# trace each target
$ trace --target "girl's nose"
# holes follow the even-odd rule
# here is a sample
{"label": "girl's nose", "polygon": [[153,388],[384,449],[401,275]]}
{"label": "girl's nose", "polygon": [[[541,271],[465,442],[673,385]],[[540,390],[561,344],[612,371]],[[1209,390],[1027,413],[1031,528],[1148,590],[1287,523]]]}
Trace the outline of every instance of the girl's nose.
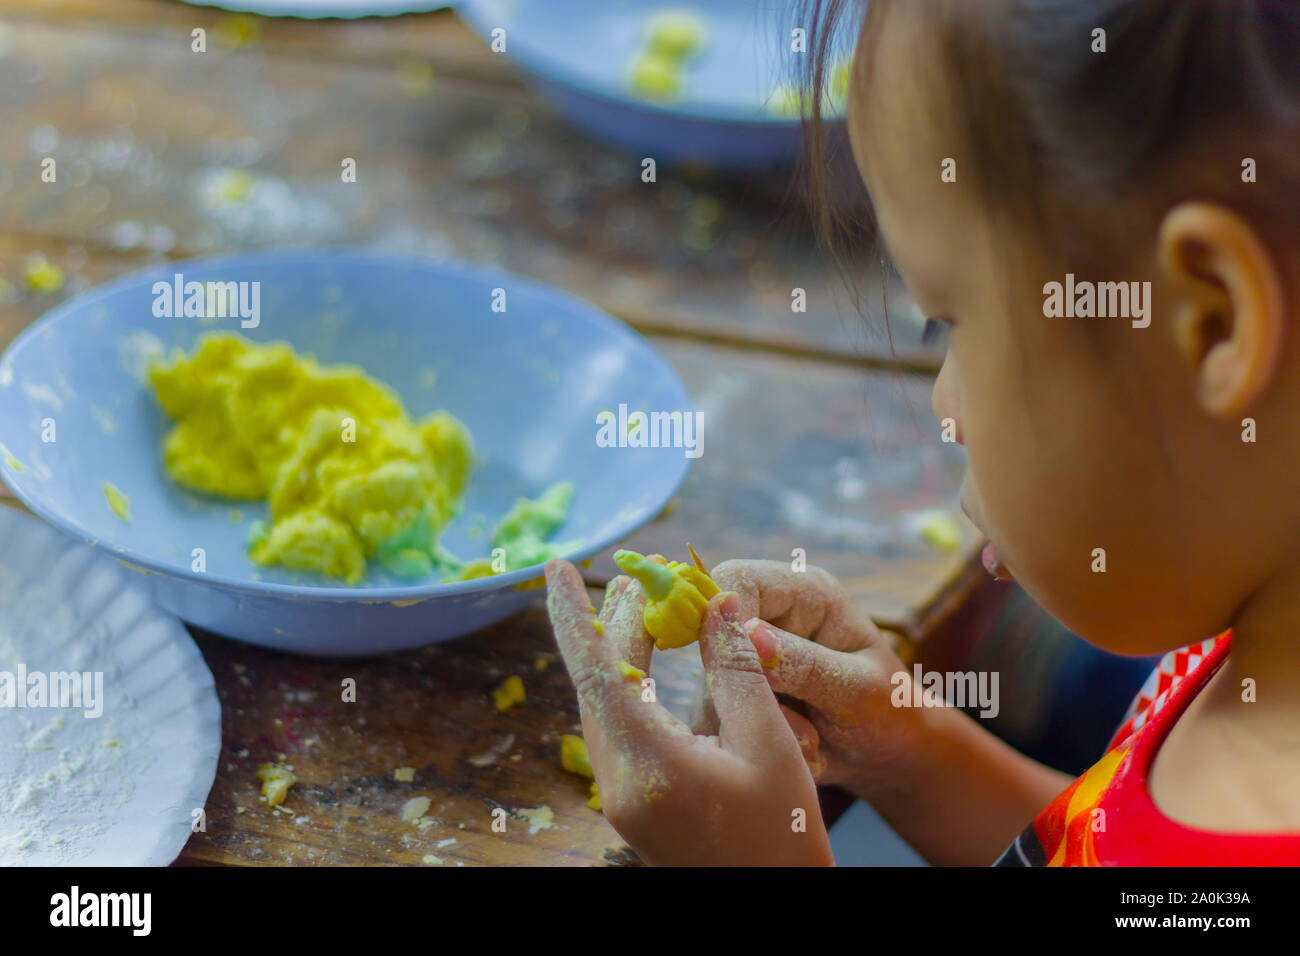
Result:
{"label": "girl's nose", "polygon": [[932,389],[932,409],[943,431],[942,437],[946,441],[954,441],[959,444],[963,444],[956,390],[953,380],[953,372],[949,358],[945,357]]}

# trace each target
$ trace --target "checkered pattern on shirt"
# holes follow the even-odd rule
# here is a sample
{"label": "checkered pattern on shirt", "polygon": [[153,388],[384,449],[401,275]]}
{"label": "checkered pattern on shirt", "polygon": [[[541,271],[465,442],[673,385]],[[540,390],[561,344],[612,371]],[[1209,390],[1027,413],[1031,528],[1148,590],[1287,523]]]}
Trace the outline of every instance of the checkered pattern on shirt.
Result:
{"label": "checkered pattern on shirt", "polygon": [[1208,638],[1201,642],[1167,653],[1162,659],[1139,691],[1108,747],[1107,752],[1127,742],[1131,736],[1147,724],[1156,713],[1165,705],[1175,687],[1202,662],[1220,638]]}

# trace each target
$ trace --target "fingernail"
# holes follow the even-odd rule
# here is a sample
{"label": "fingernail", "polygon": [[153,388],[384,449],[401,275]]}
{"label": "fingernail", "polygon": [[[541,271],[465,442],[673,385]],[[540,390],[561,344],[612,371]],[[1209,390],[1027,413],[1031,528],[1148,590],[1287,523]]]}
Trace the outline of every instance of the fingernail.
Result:
{"label": "fingernail", "polygon": [[754,647],[761,664],[768,668],[775,666],[779,659],[779,647],[774,633],[768,624],[757,618],[753,618],[746,622],[745,628],[749,638]]}
{"label": "fingernail", "polygon": [[723,600],[719,604],[719,612],[722,619],[727,623],[735,625],[740,624],[740,609],[738,593],[733,592],[724,592]]}

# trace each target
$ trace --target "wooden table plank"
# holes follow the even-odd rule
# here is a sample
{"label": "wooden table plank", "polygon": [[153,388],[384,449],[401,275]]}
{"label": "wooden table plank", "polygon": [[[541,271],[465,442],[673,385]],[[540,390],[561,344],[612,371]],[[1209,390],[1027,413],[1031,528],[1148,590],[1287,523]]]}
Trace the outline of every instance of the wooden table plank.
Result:
{"label": "wooden table plank", "polygon": [[[327,661],[283,655],[200,633],[196,639],[216,677],[223,714],[223,744],[218,775],[207,804],[207,829],[189,840],[184,859],[211,864],[420,864],[427,853],[450,865],[556,865],[624,861],[624,843],[599,813],[587,807],[587,781],[560,769],[559,735],[580,732],[575,698],[541,611],[533,610],[460,641],[365,661]],[[258,765],[278,760],[292,766],[298,779],[280,811],[259,800]],[[496,712],[490,692],[513,672],[526,683],[527,701],[505,713]],[[543,806],[553,810],[555,827],[530,832],[529,822],[515,811]],[[403,803],[418,796],[431,799],[424,826],[402,819]],[[491,764],[479,767],[471,759],[506,741],[511,742]],[[347,677],[357,681],[357,702],[343,703],[339,688]],[[506,809],[505,833],[493,831],[493,810]],[[400,783],[393,775],[397,767],[412,767],[413,781]],[[549,665],[544,672],[534,668],[539,658]]]}
{"label": "wooden table plank", "polygon": [[189,36],[199,26],[207,31],[210,49],[235,43],[262,48],[281,56],[393,67],[411,71],[413,81],[421,66],[435,61],[439,76],[471,78],[490,83],[517,84],[519,80],[504,59],[492,53],[449,9],[429,14],[379,18],[306,20],[297,18],[267,18],[186,4],[173,0],[0,0],[0,18],[143,35]]}

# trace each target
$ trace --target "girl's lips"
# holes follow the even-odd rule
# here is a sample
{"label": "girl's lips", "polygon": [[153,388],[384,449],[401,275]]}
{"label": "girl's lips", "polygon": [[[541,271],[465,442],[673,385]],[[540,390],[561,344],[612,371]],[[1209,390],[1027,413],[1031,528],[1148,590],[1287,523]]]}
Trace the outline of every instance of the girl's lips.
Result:
{"label": "girl's lips", "polygon": [[988,573],[996,580],[1013,581],[1014,577],[1002,563],[998,555],[997,549],[993,543],[989,542],[983,549],[981,555],[982,564]]}

